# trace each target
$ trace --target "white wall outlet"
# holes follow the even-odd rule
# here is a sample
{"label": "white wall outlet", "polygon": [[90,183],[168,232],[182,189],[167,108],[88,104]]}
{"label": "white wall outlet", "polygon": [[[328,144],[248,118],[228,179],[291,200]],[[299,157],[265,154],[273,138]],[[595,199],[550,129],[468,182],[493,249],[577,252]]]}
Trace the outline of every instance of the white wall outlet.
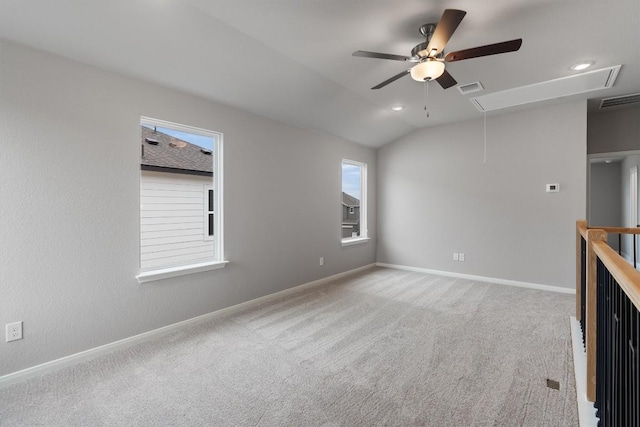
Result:
{"label": "white wall outlet", "polygon": [[324,265],[324,257],[320,257],[319,261],[319,265],[322,266]]}
{"label": "white wall outlet", "polygon": [[6,325],[6,342],[9,342],[22,339],[23,337],[22,321],[11,323]]}
{"label": "white wall outlet", "polygon": [[464,262],[465,260],[465,254],[463,253],[459,253],[459,261]]}
{"label": "white wall outlet", "polygon": [[454,261],[458,261],[459,259],[459,254],[457,253],[453,253],[453,259]]}

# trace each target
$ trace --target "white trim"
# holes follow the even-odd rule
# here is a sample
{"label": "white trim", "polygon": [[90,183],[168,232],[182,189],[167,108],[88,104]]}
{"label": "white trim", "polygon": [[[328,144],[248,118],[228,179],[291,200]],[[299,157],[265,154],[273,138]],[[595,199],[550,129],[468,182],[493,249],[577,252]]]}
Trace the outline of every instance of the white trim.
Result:
{"label": "white trim", "polygon": [[[359,167],[361,172],[360,177],[360,189],[361,191],[359,204],[359,219],[360,225],[359,234],[360,234],[359,238],[364,239],[368,239],[368,173],[367,171],[368,167],[367,163],[346,159],[343,158],[341,162],[341,169],[344,164]],[[343,246],[353,244],[347,242],[343,239]]]}
{"label": "white trim", "polygon": [[225,260],[224,227],[224,168],[224,137],[223,133],[218,133],[217,147],[215,152],[216,156],[214,160],[214,169],[217,173],[217,176],[214,176],[214,223],[215,257],[219,260]]}
{"label": "white trim", "polygon": [[353,238],[345,238],[341,240],[341,246],[346,247],[344,246],[349,246],[368,242],[371,239],[367,237],[357,237]]}
{"label": "white trim", "polygon": [[238,304],[209,313],[123,339],[31,367],[5,375],[0,377],[0,388],[35,377],[46,374],[58,369],[69,366],[110,353],[119,349],[123,349],[158,336],[180,329],[184,327],[242,310],[253,304],[263,303],[296,292],[328,283],[335,280],[373,268],[376,264],[372,263],[364,266],[323,278]]}
{"label": "white trim", "polygon": [[436,270],[414,267],[391,264],[377,262],[376,266],[416,272],[439,275],[441,276],[458,278],[485,282],[511,286],[563,293],[568,294],[575,294],[575,289],[527,282],[481,276]]}
{"label": "white trim", "polygon": [[224,268],[230,261],[210,261],[212,262],[207,262],[182,266],[172,267],[141,272],[136,277],[139,283],[143,283],[160,280],[168,278],[214,270]]}
{"label": "white trim", "polygon": [[582,333],[580,324],[574,316],[570,316],[570,320],[572,340],[574,367],[576,387],[576,395],[578,406],[579,423],[580,427],[596,427],[598,423],[598,419],[596,416],[596,410],[593,404],[587,400],[586,389],[586,358],[585,349],[582,338]]}

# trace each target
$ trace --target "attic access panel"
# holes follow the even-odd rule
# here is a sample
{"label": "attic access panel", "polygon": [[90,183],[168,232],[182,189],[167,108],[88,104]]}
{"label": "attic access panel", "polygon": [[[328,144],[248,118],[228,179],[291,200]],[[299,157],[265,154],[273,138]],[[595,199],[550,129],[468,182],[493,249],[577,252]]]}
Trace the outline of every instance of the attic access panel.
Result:
{"label": "attic access panel", "polygon": [[616,66],[592,71],[566,77],[528,85],[471,98],[470,101],[481,111],[489,111],[518,106],[580,94],[612,87],[622,65]]}

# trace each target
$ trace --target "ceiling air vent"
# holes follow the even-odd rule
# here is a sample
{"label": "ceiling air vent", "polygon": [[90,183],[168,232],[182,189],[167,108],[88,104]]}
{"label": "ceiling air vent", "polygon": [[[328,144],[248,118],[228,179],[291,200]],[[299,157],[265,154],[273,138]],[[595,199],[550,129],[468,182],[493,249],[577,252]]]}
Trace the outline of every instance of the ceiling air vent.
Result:
{"label": "ceiling air vent", "polygon": [[460,85],[457,87],[461,94],[465,95],[471,93],[481,91],[485,89],[479,81],[477,82],[470,83],[468,84]]}
{"label": "ceiling air vent", "polygon": [[612,67],[588,72],[529,85],[469,98],[472,103],[481,111],[489,111],[512,107],[519,106],[571,96],[612,87],[622,65]]}
{"label": "ceiling air vent", "polygon": [[602,99],[599,108],[601,109],[623,105],[638,103],[640,103],[640,92],[635,94],[625,95],[607,98]]}
{"label": "ceiling air vent", "polygon": [[159,141],[151,138],[145,138],[145,141],[149,144],[154,145],[158,145],[159,143]]}

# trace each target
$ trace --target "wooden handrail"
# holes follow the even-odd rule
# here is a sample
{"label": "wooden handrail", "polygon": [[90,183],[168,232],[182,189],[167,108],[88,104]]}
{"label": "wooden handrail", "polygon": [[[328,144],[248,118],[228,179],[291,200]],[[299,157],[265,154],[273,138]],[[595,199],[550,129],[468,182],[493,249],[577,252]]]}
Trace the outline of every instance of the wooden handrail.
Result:
{"label": "wooden handrail", "polygon": [[602,261],[616,281],[637,309],[640,311],[640,272],[627,262],[621,257],[603,241],[593,242],[593,249],[601,261]]}
{"label": "wooden handrail", "polygon": [[576,228],[580,235],[586,239],[586,234],[587,230],[592,229],[600,229],[610,233],[631,234],[640,235],[640,227],[621,227],[599,226],[588,226],[586,220],[578,220],[576,223]]}
{"label": "wooden handrail", "polygon": [[576,226],[577,230],[580,234],[580,235],[586,239],[586,233],[587,231],[590,227],[587,226],[587,221],[585,220],[579,220],[576,222]]}
{"label": "wooden handrail", "polygon": [[632,234],[636,234],[636,235],[640,234],[640,228],[615,227],[603,227],[589,226],[586,228],[591,229],[600,229],[610,233]]}

